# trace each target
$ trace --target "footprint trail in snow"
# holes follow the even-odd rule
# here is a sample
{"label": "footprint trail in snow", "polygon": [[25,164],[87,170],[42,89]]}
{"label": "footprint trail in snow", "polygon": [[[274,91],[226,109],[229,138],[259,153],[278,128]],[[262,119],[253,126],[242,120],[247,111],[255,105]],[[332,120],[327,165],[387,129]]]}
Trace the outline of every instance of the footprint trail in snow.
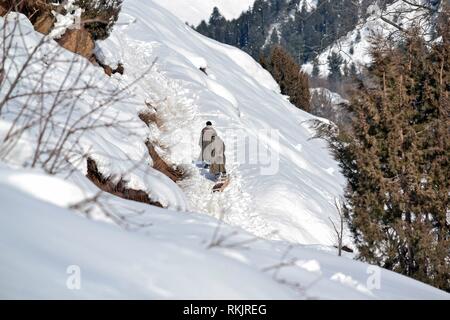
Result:
{"label": "footprint trail in snow", "polygon": [[242,190],[242,178],[239,173],[237,164],[229,168],[230,178],[230,185],[222,192],[213,193],[212,189],[216,182],[210,180],[206,177],[205,170],[192,165],[187,173],[188,178],[178,183],[183,190],[188,199],[190,210],[207,214],[220,219],[229,224],[240,227],[260,237],[266,238],[273,234],[273,230],[270,227],[261,217],[256,214],[252,213],[254,210],[251,196]]}

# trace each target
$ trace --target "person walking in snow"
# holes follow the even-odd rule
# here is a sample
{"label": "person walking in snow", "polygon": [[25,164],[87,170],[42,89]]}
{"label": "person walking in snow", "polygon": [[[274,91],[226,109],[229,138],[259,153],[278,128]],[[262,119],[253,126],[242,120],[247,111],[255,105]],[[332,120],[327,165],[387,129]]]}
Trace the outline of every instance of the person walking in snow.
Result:
{"label": "person walking in snow", "polygon": [[211,159],[210,174],[217,177],[226,177],[226,170],[225,166],[226,164],[225,149],[225,145],[222,139],[218,136],[213,136],[211,146]]}
{"label": "person walking in snow", "polygon": [[213,137],[217,137],[217,133],[213,127],[211,121],[207,121],[206,123],[206,127],[202,129],[200,138],[199,143],[200,148],[201,146],[201,152],[200,159],[204,164],[205,168],[208,168],[211,163],[211,150],[210,146],[213,140]]}

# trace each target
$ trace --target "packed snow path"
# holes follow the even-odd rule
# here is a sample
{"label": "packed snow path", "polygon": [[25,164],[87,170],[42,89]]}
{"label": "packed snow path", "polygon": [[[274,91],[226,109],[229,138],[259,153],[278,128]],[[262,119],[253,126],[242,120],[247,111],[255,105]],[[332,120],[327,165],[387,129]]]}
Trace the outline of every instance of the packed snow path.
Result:
{"label": "packed snow path", "polygon": [[[192,134],[192,139],[186,141],[188,149],[195,149],[197,140],[192,124],[198,122],[203,122],[202,118],[195,103],[195,97],[188,97],[193,93],[183,88],[183,81],[171,81],[160,71],[154,44],[136,41],[127,37],[125,33],[122,37],[117,37],[119,47],[123,49],[122,54],[123,61],[127,61],[125,77],[129,77],[128,82],[133,81],[133,77],[142,77],[134,93],[156,109],[158,117],[162,123],[162,127],[158,128],[155,124],[151,124],[152,137],[156,144],[164,145],[170,149],[164,155],[164,150],[158,149],[162,156],[174,164],[182,164],[189,161],[192,163],[183,165],[187,177],[178,184],[186,195],[189,205],[189,211],[205,213],[232,225],[239,226],[258,236],[265,237],[275,234],[266,222],[253,211],[251,195],[242,191],[242,177],[237,166],[227,166],[233,182],[223,193],[213,193],[212,189],[215,183],[206,177],[204,172],[195,165],[195,158],[180,159],[176,157],[178,137],[177,132]],[[128,27],[128,23],[121,27],[124,32]],[[143,70],[153,70],[147,74],[143,75]],[[100,57],[105,53],[99,51]],[[119,77],[117,81],[124,81]]]}
{"label": "packed snow path", "polygon": [[189,170],[187,178],[179,183],[186,195],[189,202],[190,208],[193,212],[198,212],[208,214],[220,219],[229,224],[238,226],[258,236],[266,238],[272,238],[276,233],[265,220],[256,214],[251,195],[243,191],[242,184],[242,177],[240,174],[238,166],[228,167],[227,169],[230,175],[230,184],[223,192],[213,193],[212,189],[215,183],[207,178],[203,169],[194,166]]}

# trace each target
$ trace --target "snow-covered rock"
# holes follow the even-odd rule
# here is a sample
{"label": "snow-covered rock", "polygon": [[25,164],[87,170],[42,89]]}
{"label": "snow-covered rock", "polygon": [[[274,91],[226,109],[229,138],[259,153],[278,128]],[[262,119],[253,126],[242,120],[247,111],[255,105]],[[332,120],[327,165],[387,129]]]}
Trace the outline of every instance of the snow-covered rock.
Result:
{"label": "snow-covered rock", "polygon": [[56,19],[53,29],[48,36],[54,39],[59,39],[69,29],[73,28],[76,24],[80,25],[81,20],[81,16],[83,12],[83,10],[74,4],[74,0],[69,0],[63,7],[67,13],[64,15],[52,10],[52,14]]}

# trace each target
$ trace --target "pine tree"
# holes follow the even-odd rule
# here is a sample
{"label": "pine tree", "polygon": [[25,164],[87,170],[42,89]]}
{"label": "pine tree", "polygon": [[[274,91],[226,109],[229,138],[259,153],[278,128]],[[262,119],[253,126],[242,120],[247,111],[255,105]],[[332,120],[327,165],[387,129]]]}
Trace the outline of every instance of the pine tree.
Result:
{"label": "pine tree", "polygon": [[209,25],[212,29],[211,32],[211,36],[218,41],[223,42],[225,42],[226,28],[226,24],[227,24],[226,20],[222,15],[217,7],[214,7],[213,12],[210,17],[209,21]]}
{"label": "pine tree", "polygon": [[275,27],[274,30],[272,32],[270,42],[272,46],[277,45],[281,42],[280,41],[278,34],[278,31]]}
{"label": "pine tree", "polygon": [[450,222],[447,216],[450,211],[450,124],[449,119],[450,42],[449,29],[447,25],[440,30],[443,41],[428,47],[420,36],[413,34],[405,38],[400,48],[377,37],[371,52],[373,63],[368,70],[369,79],[359,86],[348,108],[353,113],[352,138],[335,149],[344,175],[348,181],[346,196],[348,202],[347,216],[361,259],[409,276],[443,289],[450,291]]}
{"label": "pine tree", "polygon": [[333,52],[332,52],[330,56],[328,58],[328,62],[329,74],[328,78],[332,84],[336,85],[338,83],[342,80],[342,74],[341,67],[344,62],[343,58],[342,57],[339,53]]}
{"label": "pine tree", "polygon": [[112,28],[116,22],[117,22],[123,0],[78,0],[74,3],[84,10],[82,17],[83,20],[96,20],[86,24],[86,28],[92,35],[95,40],[106,39],[109,35]]}
{"label": "pine tree", "polygon": [[354,62],[352,62],[350,66],[350,78],[355,79],[358,77],[358,71]]}
{"label": "pine tree", "polygon": [[[318,0],[317,9],[308,12],[306,8],[306,2],[302,1],[302,7],[298,8],[300,0],[256,0],[250,9],[241,14],[238,18],[231,21],[226,21],[224,26],[218,28],[216,23],[208,24],[203,23],[196,28],[199,32],[216,40],[239,47],[257,59],[260,51],[265,47],[269,34],[270,28],[276,23],[281,24],[278,28],[280,33],[278,41],[271,41],[272,45],[276,43],[282,45],[298,63],[302,64],[313,59],[316,54],[353,29],[357,24],[359,11],[358,6],[353,5],[353,0],[332,1],[328,0]],[[219,11],[214,9],[213,15],[218,15]],[[225,27],[226,32],[217,32]]]}
{"label": "pine tree", "polygon": [[202,20],[198,27],[196,29],[198,32],[206,36],[210,37],[210,33],[209,28],[205,20]]}
{"label": "pine tree", "polygon": [[282,93],[290,97],[290,102],[299,108],[308,112],[310,112],[310,100],[309,81],[308,77],[301,69],[294,59],[280,46],[275,46],[272,51],[268,68],[272,75],[279,85]]}
{"label": "pine tree", "polygon": [[317,57],[313,60],[313,63],[312,76],[316,78],[319,77],[320,74],[319,61]]}

